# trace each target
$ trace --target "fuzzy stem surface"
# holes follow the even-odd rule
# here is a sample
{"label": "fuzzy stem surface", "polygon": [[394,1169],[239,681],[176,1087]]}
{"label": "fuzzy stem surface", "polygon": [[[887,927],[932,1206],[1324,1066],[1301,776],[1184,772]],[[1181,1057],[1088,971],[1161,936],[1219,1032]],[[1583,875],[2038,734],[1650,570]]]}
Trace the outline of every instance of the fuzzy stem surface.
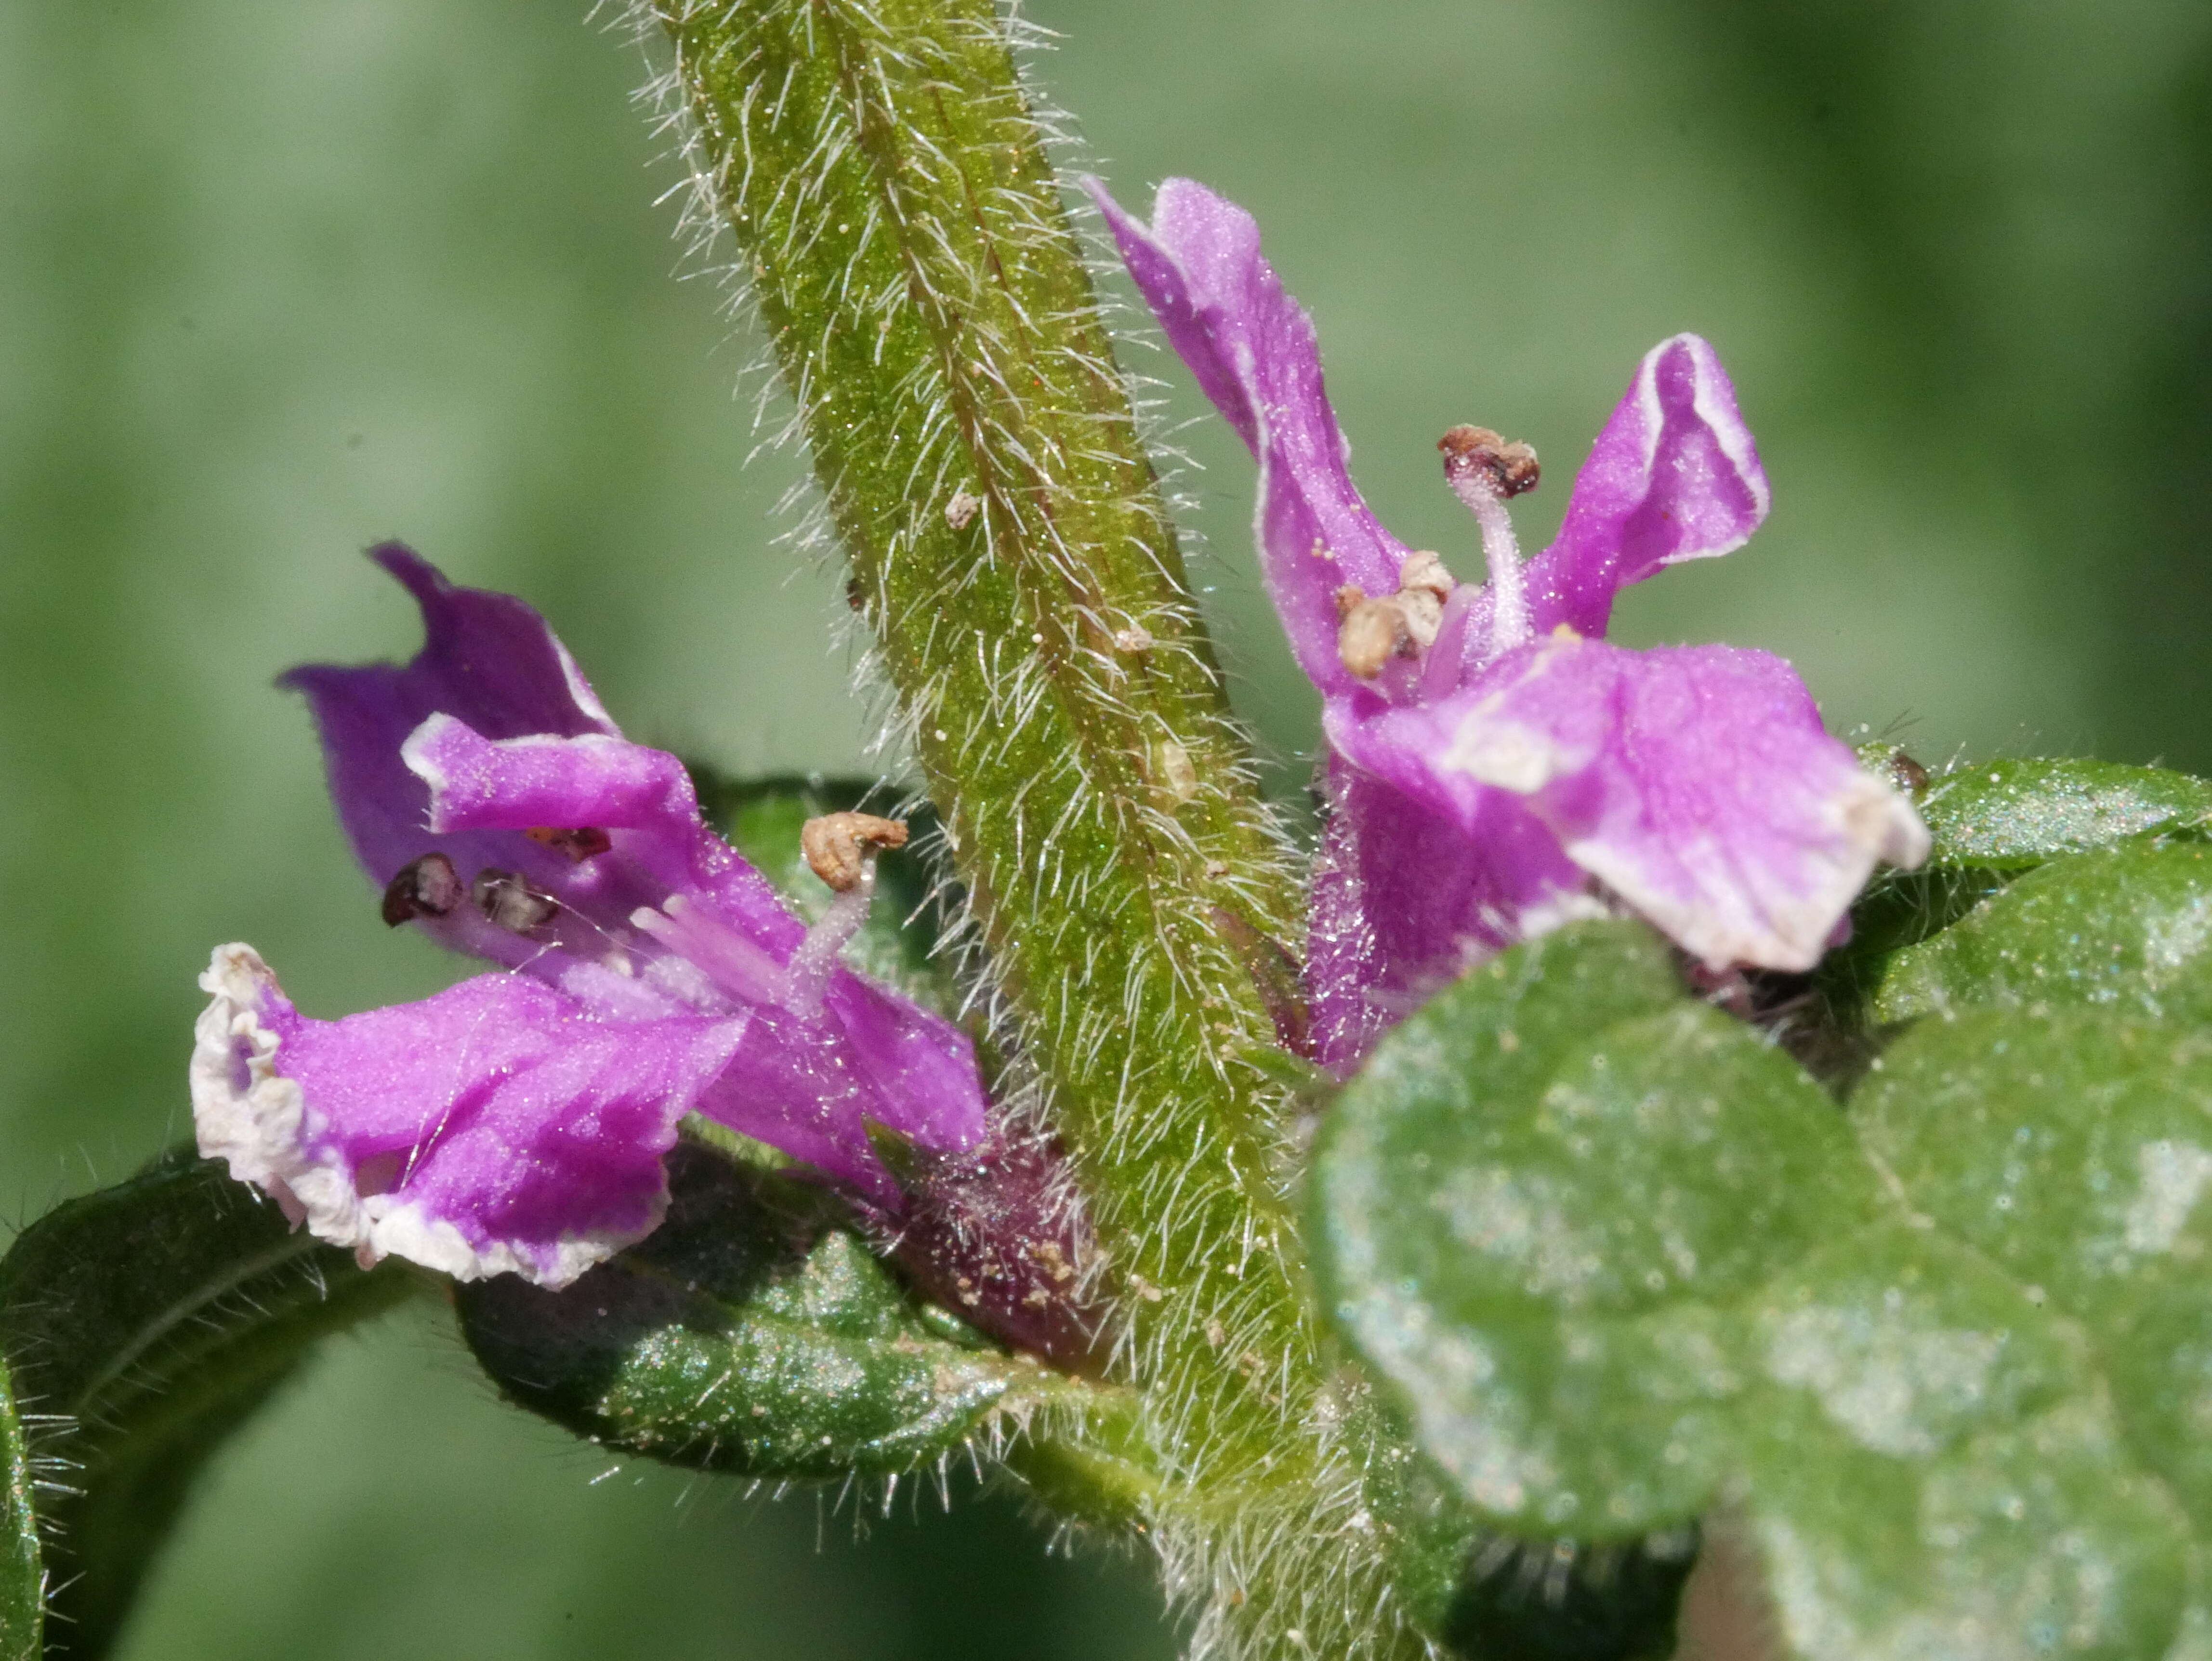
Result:
{"label": "fuzzy stem surface", "polygon": [[1278,1032],[1292,1029],[1302,903],[1296,870],[1258,793],[1047,148],[991,0],[656,0],[641,16],[674,48],[670,101],[687,130],[702,205],[728,228],[854,575],[849,593],[872,633],[901,724],[940,814],[1001,1001],[1069,1153],[1125,1317],[1118,1370],[1139,1388],[1158,1488],[1142,1500],[1172,1593],[1200,1609],[1196,1648],[1224,1655],[1419,1653],[1397,1625],[1360,1495],[1364,1416],[1332,1396],[1304,1297],[1289,1203]]}

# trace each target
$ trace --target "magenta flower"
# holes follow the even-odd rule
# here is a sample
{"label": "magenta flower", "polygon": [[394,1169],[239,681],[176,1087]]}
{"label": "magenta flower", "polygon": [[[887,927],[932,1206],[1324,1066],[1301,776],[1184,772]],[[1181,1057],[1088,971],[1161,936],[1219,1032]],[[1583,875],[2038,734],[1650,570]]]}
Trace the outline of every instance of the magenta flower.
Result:
{"label": "magenta flower", "polygon": [[702,824],[687,773],[675,757],[624,740],[545,622],[519,599],[454,586],[404,546],[373,554],[419,601],[427,644],[409,666],[302,666],[284,678],[311,701],[340,818],[372,879],[385,889],[385,916],[501,967],[422,1001],[323,1022],[300,1015],[250,946],[221,947],[202,982],[214,1000],[198,1022],[191,1080],[200,1150],[270,1192],[296,1222],[368,1261],[395,1253],[464,1279],[509,1270],[557,1287],[657,1225],[667,1197],[662,1160],[685,1113],[697,1111],[805,1161],[868,1203],[895,1208],[899,1191],[871,1149],[866,1123],[878,1121],[930,1153],[971,1149],[986,1135],[984,1098],[969,1040],[941,1019],[843,969],[836,954],[866,915],[867,883],[843,894],[811,933],[757,872]]}
{"label": "magenta flower", "polygon": [[1264,259],[1253,217],[1191,180],[1168,179],[1146,227],[1090,184],[1133,277],[1183,362],[1260,462],[1257,541],[1267,584],[1301,665],[1324,695],[1330,815],[1317,881],[1308,968],[1319,1059],[1339,1071],[1353,1066],[1378,1031],[1479,956],[1614,898],[1641,913],[1706,964],[1808,970],[1828,946],[1877,860],[1911,866],[1925,856],[1928,835],[1911,806],[1828,733],[1795,670],[1767,653],[1717,646],[1632,651],[1601,641],[1615,592],[1671,564],[1740,548],[1766,514],[1769,490],[1728,378],[1705,341],[1680,335],[1650,352],[1575,482],[1559,538],[1523,566],[1504,500],[1534,482],[1534,454],[1476,429],[1455,429],[1445,440],[1447,479],[1479,520],[1489,582],[1455,583],[1435,555],[1410,551],[1380,525],[1351,484],[1310,323]]}

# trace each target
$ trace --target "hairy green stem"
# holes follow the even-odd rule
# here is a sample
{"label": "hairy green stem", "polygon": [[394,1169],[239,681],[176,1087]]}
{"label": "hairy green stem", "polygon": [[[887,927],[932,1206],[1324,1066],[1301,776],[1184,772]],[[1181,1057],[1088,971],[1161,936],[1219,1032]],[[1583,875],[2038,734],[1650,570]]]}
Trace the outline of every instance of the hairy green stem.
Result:
{"label": "hairy green stem", "polygon": [[6,1366],[0,1365],[0,1466],[4,1466],[0,1493],[0,1661],[33,1661],[42,1650],[46,1583],[34,1496],[35,1484],[28,1445]]}
{"label": "hairy green stem", "polygon": [[704,206],[727,227],[799,417],[902,726],[939,810],[1007,1013],[1042,1083],[1123,1298],[1123,1372],[1144,1391],[1147,1436],[1165,1482],[1153,1506],[1172,1591],[1203,1604],[1198,1646],[1224,1653],[1380,1652],[1368,1634],[1391,1627],[1358,1497],[1358,1460],[1328,1395],[1286,1208],[1278,1028],[1297,1017],[1280,994],[1301,934],[1296,873],[1259,797],[1051,165],[991,0],[655,0],[643,15],[675,48],[672,97],[687,122]]}

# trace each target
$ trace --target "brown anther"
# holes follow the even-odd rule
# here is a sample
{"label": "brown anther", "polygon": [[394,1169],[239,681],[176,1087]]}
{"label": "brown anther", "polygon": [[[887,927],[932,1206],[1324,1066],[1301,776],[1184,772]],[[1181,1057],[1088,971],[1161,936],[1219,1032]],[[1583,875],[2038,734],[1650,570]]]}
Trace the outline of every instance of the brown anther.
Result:
{"label": "brown anther", "polygon": [[1534,490],[1539,482],[1540,471],[1534,450],[1526,443],[1507,441],[1492,429],[1462,424],[1451,427],[1438,441],[1448,477],[1461,478],[1479,471],[1487,474],[1492,487],[1500,496],[1510,497]]}
{"label": "brown anther", "polygon": [[1425,649],[1434,642],[1440,630],[1443,611],[1443,602],[1430,588],[1410,587],[1402,590],[1395,599],[1405,619],[1407,655]]}
{"label": "brown anther", "polygon": [[592,827],[530,827],[523,832],[530,840],[563,854],[573,862],[579,863],[610,851],[612,846],[610,834],[603,829]]}
{"label": "brown anther", "polygon": [[908,826],[902,821],[856,812],[843,812],[808,818],[801,828],[801,850],[810,867],[830,887],[841,893],[857,888],[866,873],[868,857],[872,849],[902,848],[908,840]]}
{"label": "brown anther", "polygon": [[1407,608],[1396,596],[1387,599],[1360,598],[1344,610],[1345,589],[1337,593],[1341,613],[1338,645],[1340,660],[1352,675],[1363,680],[1375,677],[1392,656],[1413,649]]}
{"label": "brown anther", "polygon": [[421,916],[444,917],[455,909],[465,897],[465,890],[448,856],[433,851],[405,865],[395,875],[384,890],[380,914],[386,925],[393,928]]}
{"label": "brown anther", "polygon": [[480,911],[494,924],[514,934],[527,934],[550,921],[561,909],[556,897],[535,887],[516,873],[486,867],[478,872],[471,886],[470,896]]}
{"label": "brown anther", "polygon": [[1449,599],[1457,584],[1437,552],[1419,549],[1408,554],[1401,566],[1400,575],[1400,591],[1401,595],[1418,590],[1431,593],[1440,603]]}

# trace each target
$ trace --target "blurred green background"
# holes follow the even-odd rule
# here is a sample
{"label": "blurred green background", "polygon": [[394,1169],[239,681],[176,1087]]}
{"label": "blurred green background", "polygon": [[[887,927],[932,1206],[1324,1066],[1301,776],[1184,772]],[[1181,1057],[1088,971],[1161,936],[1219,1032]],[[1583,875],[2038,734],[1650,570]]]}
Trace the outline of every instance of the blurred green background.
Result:
{"label": "blurred green background", "polygon": [[[852,766],[866,733],[829,632],[839,580],[776,544],[788,457],[744,468],[750,405],[732,390],[750,355],[705,281],[675,282],[668,167],[629,98],[640,60],[574,0],[170,0],[163,6],[12,0],[0,12],[0,937],[12,970],[0,1062],[0,1205],[17,1219],[127,1170],[187,1128],[181,1068],[208,947],[252,940],[310,1013],[330,1015],[436,987],[457,968],[384,928],[330,820],[301,711],[268,684],[289,662],[411,651],[410,611],[356,551],[403,535],[464,580],[522,591],[550,616],[634,733],[739,769]],[[1521,509],[1524,543],[1541,545],[1583,452],[1648,345],[1683,327],[1711,336],[1732,370],[1776,488],[1771,523],[1745,553],[1667,575],[1625,605],[1622,636],[1759,643],[1795,658],[1838,729],[1898,730],[1921,756],[2060,750],[2212,770],[2212,569],[2203,557],[2212,451],[2212,13],[2198,0],[1042,0],[1030,14],[1066,37],[1037,67],[1127,199],[1186,171],[1254,209],[1284,277],[1315,313],[1362,484],[1399,532],[1475,569],[1471,530],[1440,485],[1431,445],[1455,420],[1534,441],[1552,481]],[[132,1658],[971,1657],[1142,1658],[1171,1652],[1138,1565],[1054,1560],[1006,1503],[908,1508],[854,1540],[852,1506],[766,1500],[599,1460],[493,1402],[438,1321],[421,1315],[340,1344],[222,1459],[141,1610]],[[1218,429],[1188,427],[1200,573],[1281,790],[1297,789],[1314,711],[1261,608],[1248,544],[1249,465]],[[1200,413],[1180,373],[1141,346],[1176,423]]]}

